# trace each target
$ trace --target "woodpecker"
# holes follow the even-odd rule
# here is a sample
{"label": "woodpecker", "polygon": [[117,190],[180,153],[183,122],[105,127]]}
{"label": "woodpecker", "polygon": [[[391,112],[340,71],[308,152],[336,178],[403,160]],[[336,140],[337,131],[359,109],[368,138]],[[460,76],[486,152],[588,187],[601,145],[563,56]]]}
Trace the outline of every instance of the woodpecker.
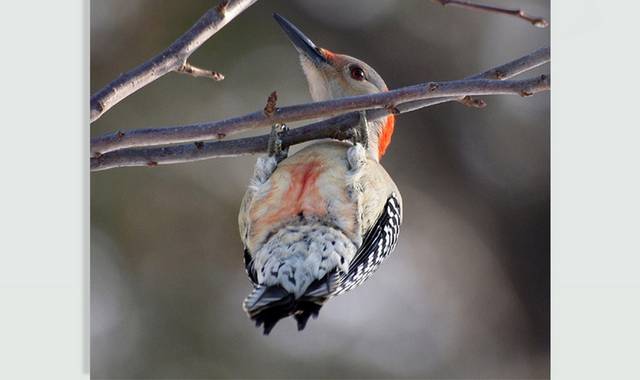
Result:
{"label": "woodpecker", "polygon": [[[363,118],[353,141],[320,140],[289,156],[287,150],[282,148],[282,135],[288,130],[284,126],[274,126],[269,144],[269,155],[258,159],[239,213],[239,228],[244,247],[244,265],[254,288],[243,304],[243,308],[259,328],[262,324],[266,336],[281,318],[294,316],[299,330],[304,329],[310,316],[317,317],[321,306],[329,299],[363,284],[395,247],[402,218],[402,199],[395,183],[380,163],[390,142],[394,127],[394,115],[384,118],[368,122]],[[273,15],[298,52],[301,65],[309,86],[311,97],[316,101],[389,91],[379,74],[363,61],[318,47],[290,22],[277,14]]]}

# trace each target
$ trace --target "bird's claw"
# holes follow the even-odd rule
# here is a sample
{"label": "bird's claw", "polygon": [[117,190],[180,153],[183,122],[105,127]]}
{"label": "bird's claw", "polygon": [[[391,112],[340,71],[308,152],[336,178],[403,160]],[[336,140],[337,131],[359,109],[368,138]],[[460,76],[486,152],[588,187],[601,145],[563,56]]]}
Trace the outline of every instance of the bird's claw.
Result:
{"label": "bird's claw", "polygon": [[284,148],[283,147],[282,135],[283,137],[289,129],[285,124],[274,124],[272,127],[268,144],[268,157],[275,157],[277,164],[288,157],[288,147]]}
{"label": "bird's claw", "polygon": [[359,143],[365,147],[369,146],[368,145],[368,124],[365,111],[360,111],[360,119],[358,123],[352,129],[352,135],[351,140],[354,145]]}

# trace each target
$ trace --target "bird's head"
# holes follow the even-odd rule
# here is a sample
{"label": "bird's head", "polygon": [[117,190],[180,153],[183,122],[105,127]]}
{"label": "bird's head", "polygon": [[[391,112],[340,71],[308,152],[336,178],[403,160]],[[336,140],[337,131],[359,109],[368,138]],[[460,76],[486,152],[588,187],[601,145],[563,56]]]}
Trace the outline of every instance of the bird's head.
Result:
{"label": "bird's head", "polygon": [[[364,62],[351,56],[335,53],[317,46],[295,26],[290,22],[278,14],[273,15],[276,20],[285,32],[299,53],[300,61],[309,86],[311,96],[314,101],[321,101],[350,96],[365,95],[388,91],[388,88],[381,76],[370,66]],[[387,118],[370,122],[369,135],[369,148],[374,158],[379,159],[385,152],[390,142],[394,127],[394,116],[390,114]]]}

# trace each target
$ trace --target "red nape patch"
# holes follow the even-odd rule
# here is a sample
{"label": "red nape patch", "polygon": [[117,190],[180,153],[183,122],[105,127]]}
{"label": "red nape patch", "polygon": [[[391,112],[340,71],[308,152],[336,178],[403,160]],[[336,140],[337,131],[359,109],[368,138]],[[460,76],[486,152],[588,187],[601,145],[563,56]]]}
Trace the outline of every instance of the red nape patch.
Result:
{"label": "red nape patch", "polygon": [[378,148],[378,159],[380,159],[385,153],[387,149],[390,144],[392,135],[394,131],[395,117],[394,115],[389,115],[386,120],[385,124],[383,127],[379,137]]}

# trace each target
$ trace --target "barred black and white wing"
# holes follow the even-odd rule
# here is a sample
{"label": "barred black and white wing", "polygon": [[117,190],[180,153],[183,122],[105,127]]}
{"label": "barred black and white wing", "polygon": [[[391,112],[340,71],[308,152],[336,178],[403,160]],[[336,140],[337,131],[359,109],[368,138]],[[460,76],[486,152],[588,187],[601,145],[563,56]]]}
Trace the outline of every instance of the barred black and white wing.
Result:
{"label": "barred black and white wing", "polygon": [[358,286],[368,279],[395,247],[398,239],[399,229],[401,221],[401,208],[397,198],[392,194],[387,201],[385,205],[384,210],[374,225],[367,233],[362,244],[351,263],[347,274],[340,276],[336,289],[332,296],[339,295],[352,289]]}

